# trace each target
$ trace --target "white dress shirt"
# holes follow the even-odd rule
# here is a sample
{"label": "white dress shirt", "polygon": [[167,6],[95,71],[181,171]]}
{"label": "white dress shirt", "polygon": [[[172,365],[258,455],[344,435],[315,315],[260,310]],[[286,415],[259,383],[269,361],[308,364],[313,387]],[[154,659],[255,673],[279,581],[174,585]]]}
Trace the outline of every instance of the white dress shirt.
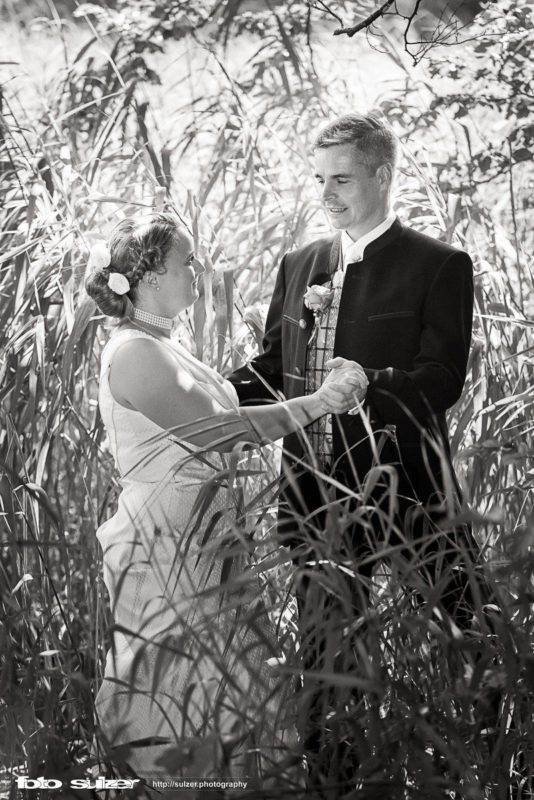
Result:
{"label": "white dress shirt", "polygon": [[341,256],[342,262],[340,265],[343,272],[344,273],[348,264],[361,261],[363,257],[364,250],[369,244],[387,231],[396,219],[396,213],[390,212],[386,219],[367,233],[358,239],[354,241],[345,230],[341,234]]}

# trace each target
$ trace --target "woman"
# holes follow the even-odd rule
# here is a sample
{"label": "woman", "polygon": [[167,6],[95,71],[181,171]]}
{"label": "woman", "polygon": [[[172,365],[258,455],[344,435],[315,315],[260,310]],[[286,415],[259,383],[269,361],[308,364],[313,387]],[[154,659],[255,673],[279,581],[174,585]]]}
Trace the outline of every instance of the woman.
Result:
{"label": "woman", "polygon": [[106,741],[140,777],[149,780],[164,776],[220,779],[255,778],[260,785],[288,776],[293,729],[287,716],[287,682],[274,666],[279,655],[256,577],[246,560],[247,541],[236,524],[236,513],[225,455],[238,446],[260,446],[298,429],[327,412],[341,413],[354,405],[352,377],[330,377],[314,395],[272,405],[240,409],[234,387],[170,338],[174,318],[198,298],[198,280],[203,271],[185,229],[170,214],[155,214],[142,221],[125,220],[114,230],[109,248],[92,255],[93,269],[86,281],[87,291],[104,314],[118,318],[120,323],[103,350],[99,405],[123,487],[116,514],[99,528],[97,535],[104,552],[104,576],[115,620],[114,638],[96,705],[100,728]]}

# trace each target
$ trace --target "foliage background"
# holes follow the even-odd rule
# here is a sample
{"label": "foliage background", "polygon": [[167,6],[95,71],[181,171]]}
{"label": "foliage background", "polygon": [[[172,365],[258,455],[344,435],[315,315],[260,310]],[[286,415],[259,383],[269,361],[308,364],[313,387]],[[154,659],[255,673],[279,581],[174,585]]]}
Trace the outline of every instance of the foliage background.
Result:
{"label": "foliage background", "polygon": [[[503,690],[499,721],[489,745],[479,728],[461,727],[462,713],[439,710],[433,732],[443,737],[442,719],[456,720],[446,739],[458,760],[455,797],[507,796],[513,774],[530,774],[534,678],[529,609],[532,593],[532,386],[534,122],[532,5],[525,0],[490,3],[465,32],[464,44],[431,48],[417,66],[405,51],[398,19],[386,19],[370,34],[334,39],[329,15],[300,2],[237,12],[231,2],[216,5],[210,14],[203,3],[119,2],[108,8],[86,3],[71,14],[63,7],[10,4],[4,10],[0,143],[2,244],[0,260],[0,417],[1,580],[3,593],[1,735],[5,767],[58,776],[81,768],[93,730],[92,691],[102,674],[108,616],[94,531],[113,506],[118,488],[95,404],[99,353],[107,333],[81,289],[88,248],[121,217],[169,201],[190,226],[207,267],[202,295],[181,330],[199,356],[226,373],[256,352],[279,258],[286,250],[327,230],[310,169],[309,150],[317,125],[346,109],[379,106],[396,128],[403,150],[396,205],[400,216],[414,227],[465,247],[474,257],[476,276],[476,316],[469,375],[464,396],[451,415],[456,461],[478,530],[508,600],[495,617],[476,679],[464,652],[463,675],[454,672],[454,691],[445,671],[434,688],[469,705],[490,685]],[[414,700],[392,706],[391,719],[374,727],[375,746],[403,771],[406,795],[423,781],[428,797],[443,796],[424,755],[430,734],[419,731]],[[412,752],[422,760],[415,766],[393,749],[400,727],[417,734]],[[412,688],[415,666],[402,658],[394,666]],[[338,2],[335,11],[349,16],[351,8]],[[394,610],[388,631],[396,637]]]}

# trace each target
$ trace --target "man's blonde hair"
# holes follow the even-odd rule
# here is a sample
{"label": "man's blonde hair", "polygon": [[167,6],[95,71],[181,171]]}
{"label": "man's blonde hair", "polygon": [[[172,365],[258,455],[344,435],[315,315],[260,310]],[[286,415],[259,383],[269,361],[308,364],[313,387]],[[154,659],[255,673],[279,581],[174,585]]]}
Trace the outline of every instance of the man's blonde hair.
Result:
{"label": "man's blonde hair", "polygon": [[398,146],[396,137],[389,125],[373,111],[365,115],[354,113],[341,116],[325,126],[316,138],[313,150],[326,148],[341,144],[353,144],[358,151],[363,157],[367,166],[372,169],[376,169],[383,164],[390,164],[394,171],[397,162],[398,154]]}

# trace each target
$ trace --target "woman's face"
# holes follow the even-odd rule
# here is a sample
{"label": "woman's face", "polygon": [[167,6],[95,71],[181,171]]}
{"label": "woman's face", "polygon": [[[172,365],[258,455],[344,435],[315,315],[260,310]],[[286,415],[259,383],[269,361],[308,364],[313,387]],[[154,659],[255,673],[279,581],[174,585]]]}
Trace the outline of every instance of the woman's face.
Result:
{"label": "woman's face", "polygon": [[184,232],[178,232],[164,260],[165,272],[156,276],[160,288],[156,298],[160,309],[159,314],[168,317],[174,317],[195,302],[199,295],[198,285],[199,277],[204,271],[204,267],[195,255],[191,238]]}

